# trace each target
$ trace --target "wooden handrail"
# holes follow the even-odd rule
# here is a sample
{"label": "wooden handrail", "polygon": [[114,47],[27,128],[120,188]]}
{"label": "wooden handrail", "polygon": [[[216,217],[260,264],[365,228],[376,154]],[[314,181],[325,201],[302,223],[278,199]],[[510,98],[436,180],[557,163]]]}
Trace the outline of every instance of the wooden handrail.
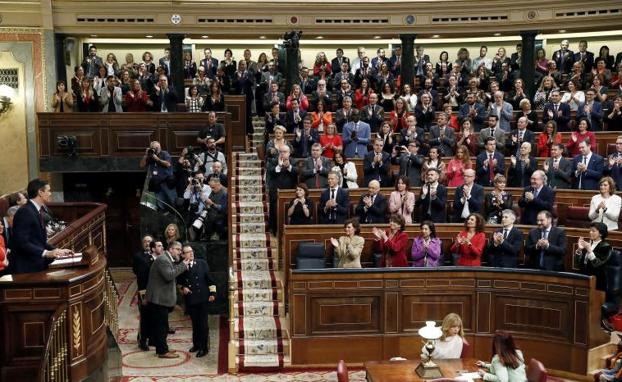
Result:
{"label": "wooden handrail", "polygon": [[61,382],[70,380],[69,367],[69,347],[67,339],[67,314],[68,308],[66,304],[61,304],[50,318],[50,330],[46,342],[45,351],[41,363],[38,381],[43,382]]}

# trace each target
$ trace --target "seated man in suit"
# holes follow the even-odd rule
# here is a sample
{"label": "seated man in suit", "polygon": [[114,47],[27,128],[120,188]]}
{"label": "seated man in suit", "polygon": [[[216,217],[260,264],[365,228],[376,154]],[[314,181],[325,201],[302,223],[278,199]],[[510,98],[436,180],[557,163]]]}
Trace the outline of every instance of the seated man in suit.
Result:
{"label": "seated man in suit", "polygon": [[547,211],[552,212],[555,199],[555,191],[546,185],[547,181],[545,173],[541,170],[537,170],[530,176],[531,186],[525,188],[522,196],[519,200],[518,204],[522,208],[521,221],[522,224],[535,225],[536,223],[537,214],[542,211]]}
{"label": "seated man in suit", "polygon": [[561,189],[570,189],[572,182],[572,162],[562,156],[564,149],[564,144],[553,144],[551,147],[551,157],[544,162],[543,169],[546,174],[548,181],[548,186],[554,189],[560,188]]}
{"label": "seated man in suit", "polygon": [[421,221],[427,220],[431,220],[436,223],[444,223],[447,221],[446,216],[446,210],[445,206],[447,198],[447,189],[441,184],[438,181],[440,175],[438,169],[434,168],[429,168],[426,173],[426,183],[423,185],[421,197],[415,201],[415,206],[421,208],[420,215]]}
{"label": "seated man in suit", "polygon": [[432,127],[430,131],[430,136],[428,142],[431,147],[437,146],[442,156],[447,157],[454,155],[454,149],[456,141],[455,136],[454,129],[448,125],[449,117],[446,112],[440,112],[437,118],[437,125]]}
{"label": "seated man in suit", "polygon": [[13,223],[13,235],[9,268],[13,274],[43,272],[55,258],[72,255],[73,251],[69,249],[56,249],[47,242],[47,233],[43,217],[46,209],[45,205],[51,201],[52,192],[48,183],[41,179],[33,179],[28,183],[27,190],[29,201],[16,212]]}
{"label": "seated man in suit", "polygon": [[375,139],[373,146],[373,151],[366,154],[363,161],[364,169],[364,180],[367,184],[372,180],[376,180],[380,182],[381,187],[391,187],[391,165],[390,163],[391,155],[383,150],[384,142],[379,139]]}
{"label": "seated man in suit", "polygon": [[455,197],[453,204],[453,215],[452,223],[464,222],[467,217],[473,213],[482,213],[483,209],[484,195],[484,188],[474,182],[475,178],[475,171],[472,169],[466,169],[464,172],[464,184],[456,188]]}
{"label": "seated man in suit", "polygon": [[327,158],[321,155],[322,151],[321,143],[314,143],[311,149],[311,156],[305,159],[304,160],[304,165],[302,171],[302,177],[308,188],[324,188],[328,185],[327,177],[332,165],[331,161]]}
{"label": "seated man in suit", "polygon": [[[334,114],[334,118],[338,133],[339,132],[343,132],[345,125],[354,120],[354,112],[359,110],[352,107],[352,98],[346,95],[343,99],[343,103],[342,108],[338,109]],[[360,113],[359,118],[360,120]]]}
{"label": "seated man in suit", "polygon": [[408,152],[403,152],[399,158],[399,175],[408,177],[409,181],[411,187],[421,187],[421,173],[424,157],[418,154],[419,144],[416,140],[408,142]]}
{"label": "seated man in suit", "polygon": [[510,138],[505,144],[508,155],[520,156],[519,151],[523,142],[530,142],[531,147],[535,147],[535,136],[533,132],[527,129],[528,124],[527,117],[523,116],[518,119],[517,124],[517,129],[512,130],[510,134]]}
{"label": "seated man in suit", "polygon": [[479,136],[479,145],[480,149],[484,149],[488,138],[491,137],[495,138],[496,146],[496,150],[503,152],[505,148],[506,136],[505,132],[501,129],[497,128],[498,116],[491,114],[487,118],[488,127],[481,130]]}
{"label": "seated man in suit", "polygon": [[303,120],[307,114],[302,110],[300,108],[298,99],[292,99],[291,102],[292,109],[286,112],[287,133],[292,133],[296,131],[296,129],[303,129]]}
{"label": "seated man in suit", "polygon": [[136,276],[138,295],[139,325],[139,332],[138,336],[139,348],[144,351],[149,351],[148,342],[149,335],[147,315],[148,317],[145,307],[147,302],[144,298],[144,294],[146,291],[150,268],[157,255],[152,254],[152,247],[151,243],[153,243],[153,250],[156,250],[156,243],[160,244],[159,249],[163,249],[161,242],[154,242],[153,237],[149,235],[145,235],[142,240],[142,250],[137,252],[133,257],[133,272]]}
{"label": "seated man in suit", "polygon": [[480,131],[484,122],[486,114],[484,106],[481,103],[477,102],[476,95],[473,93],[469,93],[467,96],[466,103],[460,106],[458,116],[460,123],[467,118],[471,120],[475,131]]}
{"label": "seated man in suit", "polygon": [[593,131],[602,131],[602,123],[604,114],[603,111],[602,104],[595,100],[596,90],[590,87],[585,93],[585,102],[578,105],[576,116],[576,120],[578,121],[582,118],[586,118]]}
{"label": "seated man in suit", "polygon": [[523,235],[519,228],[513,227],[516,220],[516,215],[512,209],[507,209],[502,211],[502,215],[501,222],[502,228],[496,230],[488,244],[485,251],[490,266],[506,268],[516,268],[518,265],[518,257],[523,245]]}
{"label": "seated man in suit", "polygon": [[590,142],[582,141],[579,145],[580,154],[573,158],[573,164],[572,171],[575,180],[574,183],[573,188],[581,190],[599,190],[599,180],[602,178],[604,169],[604,158],[597,154],[591,152]]}
{"label": "seated man in suit", "polygon": [[607,162],[604,168],[604,174],[612,177],[614,180],[618,191],[622,191],[622,134],[616,138],[616,151],[608,156]]}
{"label": "seated man in suit", "polygon": [[177,282],[181,287],[181,291],[184,296],[185,304],[187,311],[192,323],[192,339],[193,345],[188,352],[196,352],[196,358],[204,357],[209,351],[209,340],[208,312],[207,310],[208,304],[216,300],[216,286],[209,273],[210,271],[208,264],[204,259],[195,259],[193,250],[191,246],[187,245],[182,248],[183,259],[188,262],[188,269],[183,273],[177,277]]}
{"label": "seated man in suit", "polygon": [[550,102],[549,102],[544,105],[542,122],[546,124],[550,120],[556,121],[558,130],[561,132],[570,130],[568,124],[570,120],[570,106],[566,103],[561,103],[561,96],[559,90],[551,90],[549,98]]}
{"label": "seated man in suit", "polygon": [[505,161],[504,156],[496,150],[497,145],[495,137],[488,137],[486,141],[485,148],[486,150],[478,155],[476,159],[477,177],[477,183],[482,186],[487,187],[494,187],[494,178],[496,174],[505,174]]}
{"label": "seated man in suit", "polygon": [[548,211],[541,211],[537,216],[537,220],[538,228],[532,229],[529,233],[525,249],[525,253],[527,258],[526,263],[535,269],[540,269],[550,271],[564,271],[564,259],[567,243],[566,235],[564,230],[557,227],[552,227],[552,214]]}
{"label": "seated man in suit", "polygon": [[369,124],[372,133],[378,133],[380,127],[384,121],[384,111],[382,107],[377,104],[378,100],[378,96],[375,92],[369,95],[369,104],[363,107],[361,111],[361,120]]}
{"label": "seated man in suit", "polygon": [[296,158],[304,158],[308,157],[311,153],[311,149],[313,145],[319,142],[319,138],[317,129],[312,129],[312,120],[310,116],[306,115],[303,120],[303,128],[301,129],[297,128],[294,130],[295,136],[293,143]]}
{"label": "seated man in suit", "polygon": [[376,180],[371,180],[368,185],[369,194],[363,194],[356,209],[356,214],[358,217],[360,223],[366,224],[387,223],[388,221],[387,217],[388,203],[387,198],[379,192],[380,190],[380,183]]}
{"label": "seated man in suit", "polygon": [[321,224],[343,224],[348,217],[349,211],[349,196],[347,190],[340,187],[339,188],[340,176],[337,172],[331,171],[328,175],[328,188],[321,193],[318,209],[319,220]]}
{"label": "seated man in suit", "polygon": [[370,141],[371,134],[370,127],[367,123],[360,121],[360,114],[358,110],[354,109],[352,112],[352,120],[345,125],[343,129],[342,138],[344,146],[344,155],[348,158],[363,158],[367,153],[367,146]]}

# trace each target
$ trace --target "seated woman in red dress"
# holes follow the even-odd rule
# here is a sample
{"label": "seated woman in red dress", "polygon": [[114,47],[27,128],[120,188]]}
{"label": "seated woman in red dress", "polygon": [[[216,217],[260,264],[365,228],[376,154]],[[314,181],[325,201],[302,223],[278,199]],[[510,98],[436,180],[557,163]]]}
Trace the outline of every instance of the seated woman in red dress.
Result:
{"label": "seated woman in red dress", "polygon": [[459,256],[456,265],[463,266],[481,266],[481,257],[486,243],[486,239],[484,231],[484,227],[485,223],[484,219],[480,214],[472,213],[467,218],[464,224],[464,230],[457,235],[454,243],[451,248],[451,252]]}
{"label": "seated woman in red dress", "polygon": [[376,227],[373,228],[373,234],[375,235],[378,246],[382,256],[380,266],[383,267],[404,267],[408,266],[406,251],[407,251],[408,237],[404,231],[405,223],[403,216],[396,214],[392,214],[389,220],[389,229],[385,231]]}

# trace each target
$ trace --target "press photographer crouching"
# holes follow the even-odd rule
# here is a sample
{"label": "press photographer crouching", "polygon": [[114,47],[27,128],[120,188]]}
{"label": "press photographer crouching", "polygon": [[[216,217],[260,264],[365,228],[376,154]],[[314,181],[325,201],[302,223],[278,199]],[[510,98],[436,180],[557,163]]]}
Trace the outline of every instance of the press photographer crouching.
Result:
{"label": "press photographer crouching", "polygon": [[145,151],[145,155],[141,159],[139,166],[142,168],[147,168],[148,173],[151,177],[149,181],[149,191],[154,192],[158,200],[157,205],[160,210],[166,210],[166,205],[173,206],[176,200],[175,178],[173,172],[170,154],[166,151],[162,150],[159,142],[153,141]]}
{"label": "press photographer crouching", "polygon": [[[183,194],[185,217],[187,222],[195,222],[206,209],[206,203],[212,191],[210,187],[205,182],[205,177],[203,173],[199,172],[190,177],[186,188]],[[196,229],[193,224],[193,229],[189,230],[190,239],[193,240],[200,238],[201,229]]]}
{"label": "press photographer crouching", "polygon": [[204,202],[205,208],[192,223],[192,230],[195,230],[197,239],[202,240],[219,240],[225,238],[226,234],[227,218],[227,194],[225,189],[220,182],[219,177],[211,177],[209,183],[212,192]]}

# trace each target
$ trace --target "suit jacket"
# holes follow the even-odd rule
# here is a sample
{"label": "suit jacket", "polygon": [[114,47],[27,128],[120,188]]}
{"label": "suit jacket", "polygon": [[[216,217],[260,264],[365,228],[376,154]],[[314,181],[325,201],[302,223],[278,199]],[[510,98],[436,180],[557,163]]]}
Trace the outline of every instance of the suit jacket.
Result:
{"label": "suit jacket", "polygon": [[360,223],[374,224],[387,223],[388,202],[386,197],[382,194],[378,193],[375,198],[373,204],[365,211],[365,205],[363,201],[363,197],[368,194],[364,194],[361,198],[356,209],[356,214],[359,218]]}
{"label": "suit jacket", "polygon": [[554,120],[557,124],[557,131],[568,131],[568,123],[570,120],[570,106],[566,103],[560,103],[557,110],[562,112],[561,116],[556,113],[554,113],[552,118],[549,117],[548,112],[550,111],[554,111],[554,104],[549,102],[544,105],[542,117],[544,124],[550,120]]}
{"label": "suit jacket", "polygon": [[602,123],[604,114],[602,105],[599,101],[594,101],[592,105],[592,110],[588,115],[585,111],[585,103],[579,103],[576,115],[576,119],[577,121],[582,118],[587,118],[590,122],[592,131],[598,131],[602,130]]}
{"label": "suit jacket", "polygon": [[345,235],[338,238],[339,246],[335,248],[334,253],[339,260],[338,268],[361,268],[360,257],[366,240],[360,236],[354,235],[351,239]]}
{"label": "suit jacket", "polygon": [[99,67],[104,65],[101,57],[97,56],[93,57],[88,56],[83,59],[81,66],[83,67],[86,77],[90,79],[98,75]]}
{"label": "suit jacket", "polygon": [[539,228],[532,229],[529,233],[525,249],[525,253],[527,257],[527,262],[532,268],[550,271],[564,271],[564,256],[567,244],[566,234],[564,230],[556,227],[550,227],[547,239],[550,242],[548,248],[544,249],[536,248],[536,244],[542,237],[542,230]]}
{"label": "suit jacket", "polygon": [[543,186],[537,196],[533,200],[529,201],[525,198],[525,193],[530,192],[534,193],[534,189],[530,186],[525,188],[523,194],[518,203],[523,210],[521,216],[521,224],[536,225],[537,221],[537,215],[540,211],[547,210],[551,213],[553,210],[553,205],[555,201],[555,191],[547,186]]}
{"label": "suit jacket", "polygon": [[13,234],[11,259],[14,264],[10,265],[11,269],[16,273],[27,273],[44,271],[52,260],[43,257],[44,250],[52,250],[55,248],[47,243],[47,237],[46,230],[41,221],[40,214],[31,200],[27,204],[19,208],[14,217]]}
{"label": "suit jacket", "polygon": [[147,287],[149,275],[149,271],[154,261],[153,256],[148,252],[143,251],[139,251],[133,255],[133,264],[132,268],[137,280],[137,284],[138,290],[145,290]]}
{"label": "suit jacket", "polygon": [[170,75],[171,71],[170,69],[171,61],[171,60],[172,59],[163,57],[159,59],[158,64],[164,68],[165,72],[166,75]]}
{"label": "suit jacket", "polygon": [[[489,155],[487,151],[485,151],[480,153],[477,157],[476,162],[476,182],[480,185],[487,187],[492,187],[493,183],[490,179],[490,168],[484,166],[484,162],[488,159]],[[503,155],[498,151],[494,151],[493,158],[497,160],[497,163],[493,170],[493,179],[495,174],[505,174],[505,160]]]}
{"label": "suit jacket", "polygon": [[559,161],[559,165],[557,170],[553,170],[553,163],[554,159],[552,158],[547,159],[546,162],[549,166],[549,170],[550,171],[546,172],[548,184],[551,188],[570,189],[572,182],[572,162],[567,159],[562,157]]}
{"label": "suit jacket", "polygon": [[337,190],[335,199],[337,203],[335,207],[326,209],[325,212],[326,203],[330,198],[330,189],[328,188],[324,190],[320,196],[320,200],[318,210],[318,216],[319,214],[321,224],[343,224],[347,218],[349,213],[349,195],[347,190],[340,187]]}
{"label": "suit jacket", "polygon": [[304,129],[301,133],[300,139],[296,136],[292,142],[294,149],[293,156],[297,158],[305,158],[311,156],[311,146],[316,143],[319,143],[319,137],[317,129],[312,128],[308,137],[304,135]]}
{"label": "suit jacket", "polygon": [[[417,122],[419,127],[423,128],[426,132],[430,130],[435,119],[435,112],[434,107],[430,107],[426,112],[420,104],[415,107],[415,114]],[[420,94],[418,97],[420,98]]]}
{"label": "suit jacket", "polygon": [[[341,65],[338,58],[336,57],[331,60],[331,67],[333,72],[338,74],[341,70]],[[350,71],[350,60],[348,57],[342,56],[342,60],[341,63],[347,63],[348,65],[348,71]]]}
{"label": "suit jacket", "polygon": [[348,112],[346,112],[343,108],[339,108],[333,115],[334,119],[337,129],[338,132],[342,132],[345,125],[350,122],[352,121],[352,112],[353,108]]}
{"label": "suit jacket", "polygon": [[[423,55],[424,56],[419,58],[415,56],[413,58],[414,71],[414,75],[420,76],[424,76],[425,67],[428,62],[431,62],[430,59],[429,55],[425,54]],[[449,71],[451,67],[449,64],[448,69]]]}
{"label": "suit jacket", "polygon": [[279,112],[278,117],[278,118],[272,115],[272,113],[268,112],[264,118],[265,120],[265,124],[266,134],[272,134],[274,131],[274,127],[278,125],[284,126],[284,128],[287,123],[286,120],[286,113],[282,112]]}
{"label": "suit jacket", "polygon": [[380,164],[374,163],[375,152],[371,151],[366,154],[363,161],[364,171],[364,181],[366,186],[371,180],[379,180],[381,187],[391,187],[391,171],[390,154],[384,151],[381,153],[382,157],[382,163]]}
{"label": "suit jacket", "polygon": [[536,160],[534,157],[530,156],[527,164],[525,165],[518,157],[515,166],[510,166],[508,173],[508,187],[517,187],[522,188],[526,187],[530,185],[530,178],[534,171],[538,169]]}
{"label": "suit jacket", "polygon": [[155,112],[160,112],[162,108],[162,103],[164,102],[166,106],[168,112],[177,112],[177,95],[173,87],[169,87],[168,91],[162,95],[157,95],[155,92],[152,96],[153,106]]}
{"label": "suit jacket", "polygon": [[421,171],[424,160],[424,157],[421,155],[417,155],[405,154],[400,157],[399,162],[399,176],[407,176],[409,179],[411,187],[421,187]]}
{"label": "suit jacket", "polygon": [[147,300],[151,303],[171,308],[175,306],[177,298],[176,291],[176,277],[185,272],[187,268],[185,264],[181,262],[176,264],[173,262],[170,253],[166,252],[156,258],[150,268],[146,294]]}
{"label": "suit jacket", "polygon": [[467,103],[462,104],[459,109],[458,117],[461,122],[465,119],[469,117],[469,113],[472,107],[476,110],[476,115],[472,120],[473,126],[475,131],[480,131],[487,115],[484,107],[480,102],[475,102],[472,106]]}
{"label": "suit jacket", "polygon": [[[269,91],[265,93],[263,102],[264,110],[271,110],[271,105],[273,101],[273,92]],[[276,94],[276,98],[278,98],[279,106],[280,106],[280,110],[285,110],[285,97],[283,93],[279,91]]]}
{"label": "suit jacket", "polygon": [[300,78],[298,83],[300,86],[303,93],[304,94],[311,94],[317,87],[316,83],[312,78],[308,77],[307,78],[303,80],[304,79]]}
{"label": "suit jacket", "polygon": [[582,155],[578,155],[573,158],[572,167],[572,173],[574,177],[574,181],[573,188],[585,190],[598,190],[599,188],[598,182],[599,182],[603,175],[604,169],[604,158],[598,155],[593,152],[587,165],[587,170],[581,175],[577,175],[577,167],[584,157]]}
{"label": "suit jacket", "polygon": [[210,276],[209,272],[210,272],[208,263],[204,260],[195,258],[194,263],[184,272],[177,277],[177,282],[180,286],[185,287],[191,290],[191,293],[185,295],[185,299],[186,305],[191,306],[201,304],[208,302],[210,296],[216,296],[216,288],[215,283]]}
{"label": "suit jacket", "polygon": [[[489,264],[496,267],[516,268],[518,265],[518,257],[523,245],[523,235],[519,228],[514,227],[508,232],[507,236],[501,244],[497,246],[495,245],[493,239],[489,240],[488,244],[485,251]],[[503,230],[502,228],[495,231],[503,234]]]}
{"label": "suit jacket", "polygon": [[[363,107],[360,114],[361,120],[369,124],[372,133],[376,133],[379,131],[380,127],[384,121],[384,110],[381,106],[377,105],[371,106],[373,105],[367,105]],[[370,109],[371,111],[371,117],[370,114]]]}
{"label": "suit jacket", "polygon": [[575,53],[573,58],[574,62],[577,62],[582,61],[584,66],[584,71],[585,73],[589,73],[592,69],[594,62],[594,53],[592,52],[586,51],[582,59],[581,54],[581,52],[579,52]]}
{"label": "suit jacket", "polygon": [[448,126],[445,127],[444,135],[442,138],[441,135],[439,126],[432,126],[430,133],[429,145],[432,147],[437,146],[442,156],[446,157],[454,155],[454,149],[456,141],[454,129]]}
{"label": "suit jacket", "polygon": [[499,116],[499,127],[505,132],[510,132],[511,128],[510,124],[513,118],[513,108],[511,104],[505,101],[500,109],[495,103],[491,103],[490,108],[490,114],[494,114]]}
{"label": "suit jacket", "polygon": [[280,167],[279,172],[276,171],[279,165],[278,158],[268,161],[267,168],[269,183],[270,196],[273,198],[277,197],[278,189],[295,189],[298,179],[298,167],[296,163],[294,163],[293,158],[290,157],[291,169]]}
{"label": "suit jacket", "polygon": [[321,165],[321,169],[316,172],[315,169],[315,164],[312,157],[308,157],[304,159],[304,165],[302,171],[302,177],[308,188],[323,188],[327,187],[327,177],[332,167],[332,162],[327,158],[322,156],[320,157]]}
{"label": "suit jacket", "polygon": [[[346,124],[343,129],[342,138],[344,146],[344,155],[348,158],[352,158],[356,157],[363,158],[367,153],[367,146],[370,141],[371,133],[369,124],[361,121],[358,122],[358,128],[356,128],[355,122],[351,121]],[[356,130],[355,140],[352,133]]]}
{"label": "suit jacket", "polygon": [[[519,156],[519,149],[523,142],[530,142],[532,149],[532,154],[536,154],[535,138],[535,134],[531,131],[526,129],[523,134],[522,140],[518,139],[519,137],[519,133],[518,129],[513,129],[509,136],[507,140],[505,145],[508,155],[512,155]],[[511,137],[516,136],[517,139],[515,143]]]}
{"label": "suit jacket", "polygon": [[555,61],[559,70],[566,73],[570,73],[572,69],[572,65],[574,64],[574,59],[575,55],[571,50],[567,50],[563,53],[561,49],[554,52],[552,56],[552,60]]}
{"label": "suit jacket", "polygon": [[[494,137],[496,140],[496,150],[503,152],[505,150],[506,138],[506,132],[499,128],[495,128],[494,133]],[[481,130],[479,136],[479,146],[481,152],[485,147],[485,143],[487,138],[491,136],[491,129],[488,127]]]}
{"label": "suit jacket", "polygon": [[[430,193],[426,193],[426,195],[421,194],[422,196],[415,201],[415,206],[421,208],[420,217],[421,221],[426,220],[431,220],[436,223],[444,223],[447,221],[446,216],[446,209],[447,191],[444,185],[438,184],[435,198],[431,198]],[[427,187],[427,185],[423,185],[423,187]]]}
{"label": "suit jacket", "polygon": [[[617,163],[610,167],[607,160],[606,166],[605,164],[604,169],[604,174],[612,177],[614,180],[618,191],[622,191],[622,170],[621,166],[617,164]],[[611,158],[617,158],[617,154],[622,156],[622,153],[618,154],[619,153],[614,153],[609,155],[608,159]]]}
{"label": "suit jacket", "polygon": [[101,112],[123,112],[122,104],[123,100],[122,91],[120,87],[114,87],[113,94],[113,102],[116,110],[109,110],[109,103],[110,97],[107,85],[106,87],[102,88],[99,97],[99,101],[102,108]]}
{"label": "suit jacket", "polygon": [[208,77],[213,78],[217,75],[216,74],[218,66],[218,61],[217,59],[212,57],[210,60],[212,64],[208,65],[208,60],[209,59],[205,58],[200,61],[200,66],[202,66],[205,68],[205,72]]}
{"label": "suit jacket", "polygon": [[[470,198],[467,201],[470,214],[471,213],[483,213],[484,192],[484,188],[476,183],[472,185]],[[465,185],[461,185],[455,189],[455,198],[453,204],[453,218],[452,222],[463,222],[465,219],[461,217],[465,205],[461,200],[464,195],[464,189]]]}
{"label": "suit jacket", "polygon": [[296,128],[301,129],[303,128],[303,121],[306,114],[303,110],[299,110],[299,115],[300,119],[297,123],[295,120],[294,112],[295,111],[291,110],[286,112],[286,125],[287,131],[288,133],[292,133],[294,132]]}

